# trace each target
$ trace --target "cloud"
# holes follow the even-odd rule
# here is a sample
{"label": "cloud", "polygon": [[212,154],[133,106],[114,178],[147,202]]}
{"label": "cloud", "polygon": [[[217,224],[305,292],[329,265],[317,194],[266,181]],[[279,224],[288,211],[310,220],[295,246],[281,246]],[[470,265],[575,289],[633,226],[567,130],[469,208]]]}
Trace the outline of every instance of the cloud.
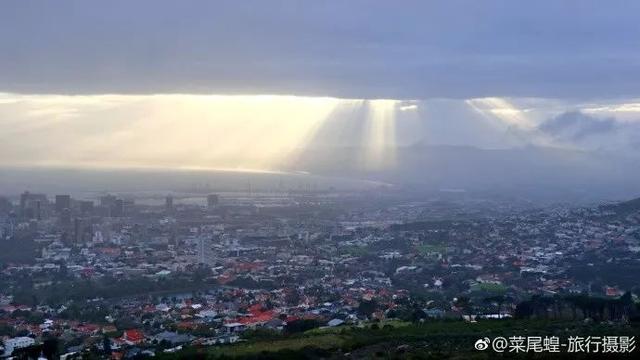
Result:
{"label": "cloud", "polygon": [[581,98],[629,96],[638,95],[640,79],[640,28],[637,17],[640,12],[640,2],[588,0],[578,1],[539,1],[517,2],[507,0],[471,1],[404,1],[340,0],[307,2],[275,0],[220,1],[118,0],[97,3],[75,0],[41,2],[26,0],[1,3],[0,8],[0,92],[81,94],[140,93],[287,94],[349,98],[387,98],[398,99],[512,97]]}
{"label": "cloud", "polygon": [[[550,137],[557,146],[576,148],[591,151],[603,151],[626,157],[629,156],[640,157],[640,117],[633,118],[629,117],[623,118],[617,116],[618,112],[612,111],[608,112],[609,116],[598,116],[580,111],[567,111],[544,121],[535,129],[540,133]],[[638,115],[630,111],[629,115]],[[608,113],[603,111],[602,115]]]}
{"label": "cloud", "polygon": [[592,136],[605,135],[618,130],[620,125],[616,119],[611,117],[607,118],[600,118],[589,115],[579,111],[570,111],[561,114],[542,123],[538,128],[541,131],[558,139],[562,139],[574,141],[580,141]]}

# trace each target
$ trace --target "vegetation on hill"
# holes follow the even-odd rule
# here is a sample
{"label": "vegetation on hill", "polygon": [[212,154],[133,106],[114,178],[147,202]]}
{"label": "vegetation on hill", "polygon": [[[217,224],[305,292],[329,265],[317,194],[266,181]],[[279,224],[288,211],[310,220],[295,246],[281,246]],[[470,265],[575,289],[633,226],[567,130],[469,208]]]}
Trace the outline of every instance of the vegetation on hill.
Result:
{"label": "vegetation on hill", "polygon": [[[302,359],[343,358],[348,354],[350,359],[440,359],[444,358],[459,359],[467,359],[471,358],[486,359],[498,355],[490,351],[482,352],[474,349],[474,343],[477,339],[485,337],[493,338],[499,336],[557,336],[564,341],[570,336],[640,336],[640,328],[636,325],[602,324],[548,320],[513,320],[487,320],[471,323],[455,320],[418,323],[403,323],[397,322],[369,324],[363,327],[347,327],[316,329],[300,334],[279,335],[265,339],[255,339],[231,345],[205,348],[189,347],[177,353],[160,355],[160,359]],[[581,357],[566,353],[558,355],[576,358]]]}

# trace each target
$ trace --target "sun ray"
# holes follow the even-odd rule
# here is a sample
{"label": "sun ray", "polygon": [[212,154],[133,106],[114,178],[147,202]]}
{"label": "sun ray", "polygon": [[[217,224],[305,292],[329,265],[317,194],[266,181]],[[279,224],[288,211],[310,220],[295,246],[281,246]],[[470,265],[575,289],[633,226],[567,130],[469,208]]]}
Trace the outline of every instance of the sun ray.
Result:
{"label": "sun ray", "polygon": [[498,119],[508,126],[512,126],[524,130],[531,130],[536,126],[526,115],[524,110],[518,108],[509,101],[503,98],[490,97],[488,98],[479,98],[466,100],[466,103],[476,111],[486,117],[492,117]]}
{"label": "sun ray", "polygon": [[368,111],[367,126],[365,130],[365,156],[364,163],[365,167],[371,170],[378,170],[390,167],[394,165],[396,161],[396,116],[397,106],[401,103],[397,100],[385,99],[367,100]]}
{"label": "sun ray", "polygon": [[290,153],[303,146],[337,106],[351,100],[327,97],[309,97],[270,95],[201,95],[179,94],[137,95],[92,95],[82,96],[1,94],[0,114],[11,114],[2,118],[17,120],[0,124],[8,132],[21,134],[24,141],[17,143],[15,135],[0,146],[0,150],[24,149],[22,156],[11,157],[14,162],[79,165],[85,163],[101,166],[149,166],[207,168],[235,168],[272,170],[284,162]]}

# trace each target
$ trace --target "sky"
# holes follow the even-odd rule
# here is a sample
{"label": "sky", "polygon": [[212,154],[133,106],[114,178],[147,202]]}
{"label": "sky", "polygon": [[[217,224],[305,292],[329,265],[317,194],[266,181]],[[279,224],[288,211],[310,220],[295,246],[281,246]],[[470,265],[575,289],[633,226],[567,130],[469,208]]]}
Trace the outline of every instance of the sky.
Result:
{"label": "sky", "polygon": [[503,148],[533,145],[604,151],[636,156],[640,150],[640,3],[633,1],[361,1],[174,1],[152,0],[95,2],[62,0],[52,1],[2,1],[0,13],[0,165],[146,166],[166,167],[274,169],[305,146],[359,146],[366,150],[362,160],[375,168],[393,163],[393,147],[417,144],[474,146],[484,148]]}

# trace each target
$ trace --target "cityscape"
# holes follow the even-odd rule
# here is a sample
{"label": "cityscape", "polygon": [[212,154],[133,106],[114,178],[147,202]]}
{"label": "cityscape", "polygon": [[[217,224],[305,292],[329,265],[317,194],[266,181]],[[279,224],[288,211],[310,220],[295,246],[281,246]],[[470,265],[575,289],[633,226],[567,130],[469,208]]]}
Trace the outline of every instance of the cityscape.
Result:
{"label": "cityscape", "polygon": [[174,193],[165,197],[103,194],[94,199],[27,192],[1,199],[2,285],[0,315],[6,353],[46,344],[54,339],[63,356],[91,353],[125,357],[174,353],[186,348],[207,348],[316,329],[389,327],[443,321],[459,321],[471,325],[481,321],[536,317],[573,321],[590,319],[620,324],[637,318],[637,260],[640,249],[640,204],[639,200],[574,208],[560,205],[532,208],[446,191],[421,201],[386,189],[348,192],[335,190],[268,192]]}

